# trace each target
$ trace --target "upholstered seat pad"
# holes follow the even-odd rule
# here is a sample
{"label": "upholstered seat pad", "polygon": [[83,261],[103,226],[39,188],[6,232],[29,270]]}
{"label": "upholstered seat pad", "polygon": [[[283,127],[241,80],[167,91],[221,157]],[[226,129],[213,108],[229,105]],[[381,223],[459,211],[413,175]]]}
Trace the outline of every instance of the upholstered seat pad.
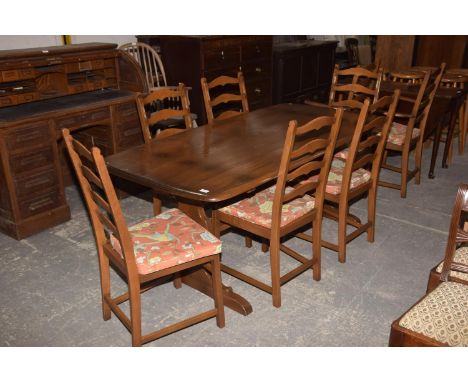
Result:
{"label": "upholstered seat pad", "polygon": [[[455,252],[453,261],[459,263],[464,264],[468,266],[468,247],[459,247]],[[450,276],[458,278],[464,280],[468,281],[468,274],[463,272],[454,271],[450,271]],[[437,272],[441,274],[444,262],[443,260],[438,266],[436,269]]]}
{"label": "upholstered seat pad", "polygon": [[[174,208],[166,211],[156,216],[129,227],[129,231],[131,236],[137,266],[139,274],[147,274],[200,258],[216,254],[221,252],[221,241],[201,226],[179,210]],[[122,253],[120,243],[115,237],[111,236],[111,243],[117,252]]]}
{"label": "upholstered seat pad", "polygon": [[[395,122],[393,122],[387,139],[387,142],[396,145],[401,146],[404,144],[407,126],[406,125]],[[420,136],[420,130],[417,128],[413,128],[412,133],[412,137],[413,139]]]}
{"label": "upholstered seat pad", "polygon": [[347,160],[349,153],[349,149],[347,148],[344,149],[338,152],[334,155],[334,158],[341,159],[345,161]]}
{"label": "upholstered seat pad", "polygon": [[[273,186],[260,192],[249,198],[244,199],[231,205],[221,208],[220,211],[226,214],[232,215],[259,225],[270,228],[272,223],[272,214],[273,200],[276,186]],[[281,226],[284,226],[298,218],[313,210],[315,203],[315,199],[309,195],[304,195],[303,197],[297,198],[282,206]],[[293,188],[287,187],[285,192],[289,192]]]}
{"label": "upholstered seat pad", "polygon": [[[343,175],[346,162],[342,160],[338,159],[334,159],[332,163],[328,177],[326,188],[326,192],[330,194],[337,195],[341,193]],[[366,183],[370,180],[371,176],[371,172],[361,168],[356,170],[352,174],[350,184],[350,188],[353,189],[361,185]],[[319,175],[315,175],[309,179],[316,182]]]}
{"label": "upholstered seat pad", "polygon": [[404,315],[399,322],[400,326],[440,342],[453,346],[468,346],[468,286],[457,282],[443,282]]}

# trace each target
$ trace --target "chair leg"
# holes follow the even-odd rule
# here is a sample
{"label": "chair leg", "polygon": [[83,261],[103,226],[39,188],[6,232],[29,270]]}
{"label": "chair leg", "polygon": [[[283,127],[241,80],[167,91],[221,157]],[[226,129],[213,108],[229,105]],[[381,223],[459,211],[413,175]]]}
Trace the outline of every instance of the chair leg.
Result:
{"label": "chair leg", "polygon": [[401,198],[406,198],[407,192],[408,173],[409,159],[409,149],[405,149],[402,153],[401,166],[401,187],[400,192]]}
{"label": "chair leg", "polygon": [[367,230],[367,241],[372,243],[373,241],[374,243],[375,231],[375,225],[376,205],[376,201],[377,185],[373,185],[375,186],[372,186],[368,193],[368,223],[370,224]]}
{"label": "chair leg", "polygon": [[218,328],[223,328],[225,325],[224,304],[223,301],[222,289],[221,276],[219,255],[211,262],[212,278],[212,284],[214,300],[215,309],[217,310],[216,320]]}
{"label": "chair leg", "polygon": [[415,164],[417,172],[416,171],[415,178],[415,184],[420,184],[421,180],[421,169],[422,155],[423,143],[423,139],[421,136],[421,138],[418,142],[415,149]]}
{"label": "chair leg", "polygon": [[176,289],[180,289],[182,286],[182,279],[180,274],[179,272],[175,274],[174,273],[173,284]]}
{"label": "chair leg", "polygon": [[340,203],[339,207],[338,230],[338,259],[340,263],[345,263],[346,259],[346,230],[347,226],[346,222],[346,218],[349,210],[347,201],[346,203]]}
{"label": "chair leg", "polygon": [[262,239],[261,249],[264,253],[268,252],[269,248],[269,244],[267,240],[266,239]]}
{"label": "chair leg", "polygon": [[319,225],[314,223],[312,235],[313,240],[312,243],[312,256],[314,261],[313,270],[313,279],[316,281],[320,281],[321,277],[321,226],[317,226]]}
{"label": "chair leg", "polygon": [[250,235],[246,234],[245,237],[245,245],[247,248],[251,248],[252,246],[252,237]]}
{"label": "chair leg", "polygon": [[101,289],[102,300],[102,304],[103,320],[106,321],[111,318],[111,309],[107,302],[106,303],[105,296],[110,299],[110,274],[109,259],[101,253],[99,257]]}
{"label": "chair leg", "polygon": [[459,115],[459,127],[460,125],[459,132],[459,153],[461,156],[464,152],[464,150],[466,139],[467,127],[468,109],[466,101],[460,108]]}
{"label": "chair leg", "polygon": [[137,280],[133,282],[129,281],[129,294],[130,312],[131,328],[132,342],[132,346],[142,346],[141,340],[142,336],[141,329],[141,301],[140,286]]}
{"label": "chair leg", "polygon": [[273,305],[278,308],[281,306],[281,302],[280,279],[280,261],[279,257],[280,253],[279,248],[279,240],[275,240],[270,243],[270,253],[271,273],[272,293],[272,297]]}
{"label": "chair leg", "polygon": [[153,212],[154,216],[159,215],[161,212],[161,200],[155,195],[153,195]]}

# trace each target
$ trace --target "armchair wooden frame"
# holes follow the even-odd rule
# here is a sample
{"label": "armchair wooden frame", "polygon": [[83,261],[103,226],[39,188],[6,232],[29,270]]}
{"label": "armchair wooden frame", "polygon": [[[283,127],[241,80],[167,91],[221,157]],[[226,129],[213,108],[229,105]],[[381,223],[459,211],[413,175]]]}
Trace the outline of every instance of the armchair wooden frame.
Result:
{"label": "armchair wooden frame", "polygon": [[[265,239],[269,240],[271,277],[271,286],[265,283],[223,264],[221,266],[223,271],[268,293],[272,294],[272,300],[275,307],[281,307],[281,286],[308,269],[313,269],[313,278],[318,281],[321,277],[321,250],[320,245],[324,192],[326,181],[343,116],[343,111],[340,107],[336,112],[334,117],[319,117],[299,127],[296,121],[290,121],[286,136],[272,203],[271,226],[265,226],[233,215],[220,208],[213,212],[214,228],[215,235],[220,235],[220,226],[226,224],[232,227],[236,227]],[[311,260],[307,258],[288,247],[281,242],[282,238],[307,225],[313,226],[314,241]],[[286,203],[315,192],[315,203],[313,209],[285,224],[281,224],[283,207]],[[280,275],[280,251],[290,256],[301,264],[283,276]],[[317,133],[332,126],[327,138],[313,138]],[[309,177],[311,172],[319,172],[318,181],[299,182]],[[294,145],[298,137],[302,138],[300,146],[295,149]]]}
{"label": "armchair wooden frame", "polygon": [[[141,126],[145,143],[149,143],[153,138],[150,127],[164,121],[182,119],[184,120],[185,128],[189,129],[193,127],[188,98],[187,89],[181,82],[178,87],[162,87],[154,90],[147,95],[138,97],[136,102]],[[174,128],[168,127],[155,135],[159,139],[184,131],[184,129]],[[161,200],[159,196],[155,194],[153,196],[153,209],[154,215],[161,213]],[[181,103],[181,108],[165,108],[165,104],[174,99],[180,99]],[[153,105],[158,105],[154,112]]]}
{"label": "armchair wooden frame", "polygon": [[[401,174],[401,178],[400,183],[394,183],[383,180],[379,181],[379,185],[400,190],[400,197],[405,198],[407,194],[407,189],[408,183],[414,176],[416,184],[420,184],[421,178],[421,170],[422,154],[425,130],[426,125],[432,103],[443,74],[446,65],[444,62],[435,72],[425,71],[416,99],[405,97],[400,97],[400,101],[406,102],[412,104],[412,110],[410,114],[399,113],[398,110],[395,116],[396,121],[403,121],[406,127],[403,145],[387,142],[382,163],[382,168]],[[388,164],[387,160],[389,152],[401,153],[401,161],[400,166]],[[415,154],[415,162],[414,169],[409,169],[409,161],[410,153],[414,150]],[[411,76],[415,79],[420,79],[421,73],[417,73],[405,75],[407,80],[411,82]],[[416,136],[412,131],[416,128],[418,128]]]}
{"label": "armchair wooden frame", "polygon": [[[245,83],[243,74],[242,72],[238,72],[237,78],[226,76],[220,76],[208,83],[206,78],[201,78],[201,84],[208,123],[212,123],[213,119],[224,119],[243,113],[248,112],[249,108]],[[211,93],[215,87],[216,88],[228,85],[239,85],[239,94],[224,93],[216,95],[214,99],[211,99]],[[229,110],[223,111],[215,117],[214,115],[213,108],[222,104],[229,103],[231,102],[241,103],[241,110]]]}
{"label": "armchair wooden frame", "polygon": [[[456,198],[452,213],[448,239],[446,249],[443,268],[441,273],[439,273],[439,279],[437,284],[432,286],[425,296],[412,306],[408,311],[418,304],[432,293],[435,293],[435,289],[443,283],[448,282],[460,283],[460,279],[451,276],[452,271],[468,273],[468,265],[455,262],[454,257],[455,251],[457,246],[463,243],[468,243],[468,234],[467,230],[462,228],[466,222],[466,214],[468,211],[468,184],[461,184],[458,189]],[[389,346],[447,346],[447,344],[408,329],[400,325],[401,320],[406,313],[392,323],[389,341]],[[468,293],[468,283],[463,282],[464,288]]]}
{"label": "armchair wooden frame", "polygon": [[[99,262],[101,287],[103,316],[104,320],[110,320],[112,311],[130,332],[132,336],[132,346],[138,346],[216,316],[218,327],[224,327],[224,310],[222,297],[219,253],[200,258],[146,274],[139,273],[137,267],[132,240],[104,160],[98,148],[94,147],[90,151],[78,141],[73,139],[68,130],[64,128],[63,137],[79,181],[89,212],[97,246]],[[209,267],[213,276],[214,308],[202,313],[148,334],[143,335],[141,325],[141,299],[140,294],[154,287],[162,277],[173,275],[177,276],[179,272],[202,265]],[[111,297],[110,282],[110,264],[117,269],[128,285],[128,292],[116,297]],[[123,254],[116,251],[110,241],[110,235],[118,241]],[[118,305],[129,300],[130,318]]]}
{"label": "armchair wooden frame", "polygon": [[[340,190],[336,193],[325,192],[325,200],[324,211],[324,216],[338,221],[338,244],[324,240],[320,241],[322,246],[338,252],[338,259],[342,264],[346,261],[346,244],[363,233],[367,231],[367,240],[373,243],[375,234],[376,199],[381,162],[386,141],[399,99],[400,91],[396,90],[393,95],[383,97],[371,105],[368,98],[362,105],[354,134],[347,151],[342,152],[335,156],[337,161],[345,161]],[[350,204],[354,201],[367,195],[368,201],[367,222],[363,223],[358,217],[349,213]],[[369,169],[370,175],[369,179],[355,187],[351,187],[352,176],[355,171]],[[312,242],[312,236],[301,233],[298,237]],[[347,235],[347,225],[354,226],[354,230]],[[344,154],[342,160],[340,154]]]}

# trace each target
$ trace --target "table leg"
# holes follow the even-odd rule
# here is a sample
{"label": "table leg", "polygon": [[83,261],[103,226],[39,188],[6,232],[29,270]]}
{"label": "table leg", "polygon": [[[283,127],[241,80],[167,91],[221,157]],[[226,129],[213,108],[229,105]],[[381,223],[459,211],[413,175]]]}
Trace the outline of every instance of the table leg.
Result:
{"label": "table leg", "polygon": [[[182,275],[182,282],[199,291],[211,297],[213,297],[211,274],[209,267],[201,267]],[[250,303],[243,297],[235,293],[231,287],[225,286],[223,283],[222,288],[224,305],[229,308],[245,316],[249,314],[253,311]],[[207,216],[205,209],[201,206],[180,202],[178,204],[178,208],[186,214],[212,232],[212,225],[211,218]]]}

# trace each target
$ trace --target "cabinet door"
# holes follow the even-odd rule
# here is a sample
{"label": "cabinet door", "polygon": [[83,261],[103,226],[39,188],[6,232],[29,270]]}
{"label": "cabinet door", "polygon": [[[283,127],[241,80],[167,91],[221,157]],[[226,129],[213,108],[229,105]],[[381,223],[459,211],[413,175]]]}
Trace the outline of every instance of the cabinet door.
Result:
{"label": "cabinet door", "polygon": [[292,96],[296,93],[300,91],[301,87],[301,72],[299,69],[301,65],[301,56],[294,54],[280,57],[278,63],[278,86],[279,96],[277,100],[279,102],[285,102]]}

